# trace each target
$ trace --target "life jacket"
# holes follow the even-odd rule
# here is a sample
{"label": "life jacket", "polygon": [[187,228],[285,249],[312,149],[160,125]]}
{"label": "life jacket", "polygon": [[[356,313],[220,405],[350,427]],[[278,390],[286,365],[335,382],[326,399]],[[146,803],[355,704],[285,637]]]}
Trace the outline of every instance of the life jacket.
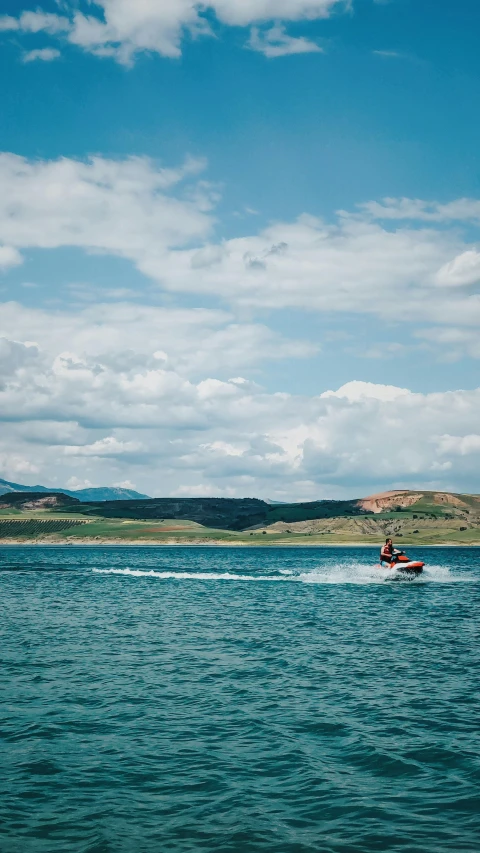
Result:
{"label": "life jacket", "polygon": [[390,544],[386,544],[381,548],[380,555],[380,559],[386,561],[391,561],[393,554],[393,545],[391,542]]}

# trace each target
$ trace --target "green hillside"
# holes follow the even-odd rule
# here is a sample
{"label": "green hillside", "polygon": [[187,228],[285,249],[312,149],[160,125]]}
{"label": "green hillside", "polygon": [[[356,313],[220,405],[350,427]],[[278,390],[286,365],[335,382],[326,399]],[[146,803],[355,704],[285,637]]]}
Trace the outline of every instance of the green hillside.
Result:
{"label": "green hillside", "polygon": [[256,524],[265,523],[270,506],[263,501],[256,499],[196,498],[164,498],[135,501],[112,501],[97,503],[77,504],[74,511],[81,514],[100,516],[104,518],[115,518],[134,519],[146,521],[155,520],[177,520],[192,521],[207,527],[223,530],[239,531]]}
{"label": "green hillside", "polygon": [[294,504],[274,505],[255,499],[164,499],[81,503],[61,493],[29,493],[4,495],[0,499],[0,537],[3,541],[86,542],[202,543],[215,542],[230,544],[378,544],[389,535],[399,544],[480,544],[480,496],[432,492],[401,491],[349,501],[321,501]]}

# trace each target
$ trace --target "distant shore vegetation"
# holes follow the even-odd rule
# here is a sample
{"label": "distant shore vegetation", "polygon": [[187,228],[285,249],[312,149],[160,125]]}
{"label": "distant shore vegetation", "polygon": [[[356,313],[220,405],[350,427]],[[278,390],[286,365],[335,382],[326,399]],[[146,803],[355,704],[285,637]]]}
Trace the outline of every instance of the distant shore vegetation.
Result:
{"label": "distant shore vegetation", "polygon": [[435,492],[405,491],[388,492],[351,501],[322,501],[288,504],[272,504],[256,499],[196,498],[171,498],[140,500],[123,500],[83,503],[63,493],[11,493],[0,496],[0,540],[5,543],[98,544],[226,544],[246,546],[253,545],[377,544],[389,535],[400,545],[480,545],[480,496]]}

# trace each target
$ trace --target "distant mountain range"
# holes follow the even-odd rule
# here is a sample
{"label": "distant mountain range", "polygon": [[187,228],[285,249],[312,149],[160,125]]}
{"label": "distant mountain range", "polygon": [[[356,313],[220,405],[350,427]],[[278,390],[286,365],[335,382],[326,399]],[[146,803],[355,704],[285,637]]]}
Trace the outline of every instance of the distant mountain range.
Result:
{"label": "distant mountain range", "polygon": [[10,482],[0,478],[0,495],[16,492],[31,492],[35,493],[46,492],[58,492],[76,498],[82,502],[98,502],[124,500],[132,500],[147,499],[150,497],[132,490],[118,487],[108,487],[88,488],[77,490],[69,490],[64,488],[54,487],[45,487],[40,485],[28,486]]}

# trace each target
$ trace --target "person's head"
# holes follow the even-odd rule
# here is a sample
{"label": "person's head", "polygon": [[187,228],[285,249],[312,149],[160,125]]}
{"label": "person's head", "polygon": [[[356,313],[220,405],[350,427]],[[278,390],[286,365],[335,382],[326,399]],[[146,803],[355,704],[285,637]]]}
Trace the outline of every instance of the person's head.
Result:
{"label": "person's head", "polygon": [[392,540],[391,538],[387,538],[386,540],[386,544],[392,544]]}

